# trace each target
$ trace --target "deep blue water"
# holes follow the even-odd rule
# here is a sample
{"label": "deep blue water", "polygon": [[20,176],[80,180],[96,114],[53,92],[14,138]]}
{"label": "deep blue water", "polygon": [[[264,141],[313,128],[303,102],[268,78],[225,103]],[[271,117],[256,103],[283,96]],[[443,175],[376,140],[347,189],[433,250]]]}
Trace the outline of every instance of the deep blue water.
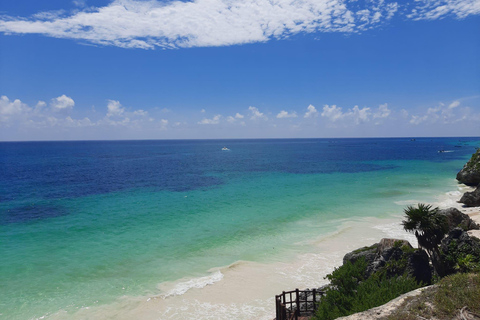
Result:
{"label": "deep blue water", "polygon": [[[32,198],[46,200],[72,198],[137,188],[151,188],[176,192],[216,187],[228,182],[229,178],[251,172],[279,172],[299,174],[334,173],[342,172],[349,173],[391,169],[392,165],[375,163],[380,161],[399,160],[414,160],[439,162],[463,159],[474,151],[474,147],[468,144],[476,138],[424,138],[413,140],[406,138],[391,139],[299,139],[277,140],[233,140],[115,141],[41,142],[0,143],[0,178],[3,183],[0,192],[1,202],[24,202],[27,220],[35,215],[29,202]],[[37,216],[53,216],[62,214],[62,209],[55,213],[42,207]],[[220,151],[223,145],[228,145],[231,151]],[[452,152],[438,153],[438,150],[447,150]]]}

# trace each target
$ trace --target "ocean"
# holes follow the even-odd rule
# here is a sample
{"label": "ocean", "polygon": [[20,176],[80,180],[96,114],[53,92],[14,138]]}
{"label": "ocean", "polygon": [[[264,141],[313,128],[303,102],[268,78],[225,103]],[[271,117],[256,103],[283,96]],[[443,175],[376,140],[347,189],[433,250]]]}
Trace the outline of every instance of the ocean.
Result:
{"label": "ocean", "polygon": [[456,183],[456,174],[480,144],[480,138],[381,138],[373,139],[187,140],[28,142],[1,142],[0,150],[0,319],[272,319],[275,308],[273,297],[283,290],[318,286],[326,282],[324,276],[339,264],[346,251],[393,236],[415,241],[414,237],[401,229],[400,223],[405,205],[423,202],[447,206],[459,199],[463,186]]}

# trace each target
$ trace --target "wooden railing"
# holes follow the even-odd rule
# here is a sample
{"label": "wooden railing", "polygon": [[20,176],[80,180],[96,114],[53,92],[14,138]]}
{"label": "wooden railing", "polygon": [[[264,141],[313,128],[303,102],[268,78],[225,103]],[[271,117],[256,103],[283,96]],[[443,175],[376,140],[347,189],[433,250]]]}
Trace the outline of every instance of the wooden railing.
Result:
{"label": "wooden railing", "polygon": [[317,291],[316,289],[308,290],[303,290],[296,289],[296,290],[287,292],[283,291],[281,295],[276,295],[276,320],[298,320],[298,317],[305,316],[309,316],[314,314],[317,308],[317,304],[321,297],[325,293],[322,291]]}

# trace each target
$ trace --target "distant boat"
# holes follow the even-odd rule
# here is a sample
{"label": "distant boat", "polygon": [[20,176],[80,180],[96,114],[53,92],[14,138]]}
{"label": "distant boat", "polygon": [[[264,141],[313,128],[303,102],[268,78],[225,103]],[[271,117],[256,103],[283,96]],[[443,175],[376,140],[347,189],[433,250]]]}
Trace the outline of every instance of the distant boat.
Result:
{"label": "distant boat", "polygon": [[222,151],[229,151],[230,149],[226,147],[224,147],[223,146]]}
{"label": "distant boat", "polygon": [[438,150],[438,153],[442,153],[447,152],[445,150],[441,149],[442,150]]}

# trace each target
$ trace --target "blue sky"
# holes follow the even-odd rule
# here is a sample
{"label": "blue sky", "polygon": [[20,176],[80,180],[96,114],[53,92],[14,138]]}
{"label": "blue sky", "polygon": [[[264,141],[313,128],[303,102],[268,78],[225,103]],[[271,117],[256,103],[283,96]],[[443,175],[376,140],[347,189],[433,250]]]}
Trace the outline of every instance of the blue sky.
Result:
{"label": "blue sky", "polygon": [[357,137],[424,136],[480,136],[480,0],[419,0],[413,1],[363,0],[281,0],[271,1],[261,0],[133,1],[53,0],[45,1],[18,0],[0,2],[0,140],[140,139]]}

